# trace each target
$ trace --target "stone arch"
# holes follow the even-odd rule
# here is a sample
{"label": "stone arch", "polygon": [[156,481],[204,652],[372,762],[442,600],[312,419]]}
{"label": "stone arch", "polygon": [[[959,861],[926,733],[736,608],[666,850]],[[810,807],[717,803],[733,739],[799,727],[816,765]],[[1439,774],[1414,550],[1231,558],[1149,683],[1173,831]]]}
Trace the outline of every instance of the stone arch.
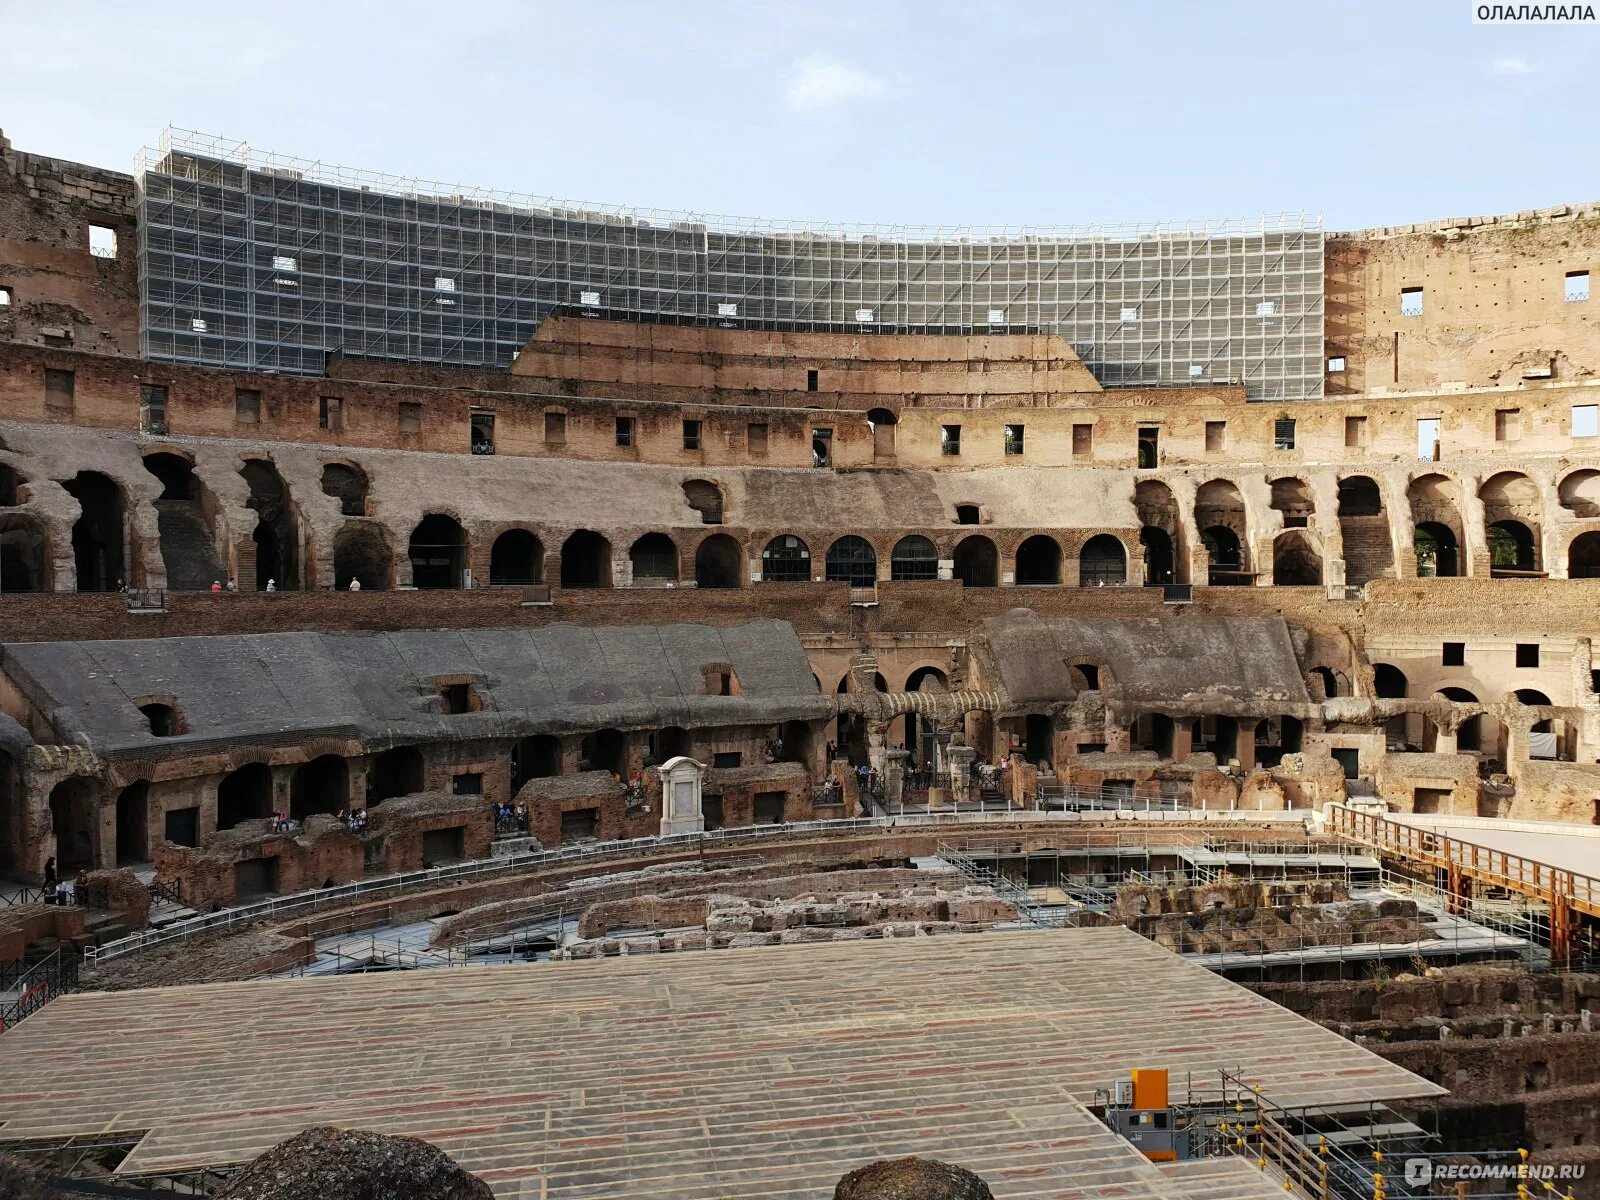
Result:
{"label": "stone arch", "polygon": [[1478,496],[1483,506],[1486,544],[1491,575],[1533,573],[1540,569],[1539,547],[1543,517],[1541,489],[1527,474],[1515,471],[1504,471],[1492,475],[1479,486]]}
{"label": "stone arch", "polygon": [[710,525],[721,525],[724,519],[724,499],[722,489],[715,483],[701,478],[684,482],[682,488],[688,506],[700,514],[702,523]]}
{"label": "stone arch", "polygon": [[953,553],[953,577],[961,582],[964,587],[993,587],[998,585],[999,561],[998,549],[992,539],[984,535],[971,535],[961,540],[955,547]]}
{"label": "stone arch", "polygon": [[694,579],[697,587],[713,589],[735,589],[742,586],[744,573],[743,550],[739,542],[728,534],[715,534],[703,539],[696,548],[694,559]]}
{"label": "stone arch", "polygon": [[336,532],[333,541],[334,587],[339,590],[347,590],[352,580],[358,581],[362,590],[385,590],[391,586],[393,557],[386,530],[379,522],[367,520],[351,520],[342,524]]}
{"label": "stone arch", "polygon": [[1360,474],[1340,479],[1338,486],[1338,517],[1348,585],[1359,587],[1376,578],[1392,578],[1394,574],[1394,552],[1391,532],[1384,511],[1381,489],[1374,479]]}
{"label": "stone arch", "polygon": [[1127,583],[1127,556],[1126,549],[1120,539],[1110,534],[1099,534],[1087,540],[1080,552],[1079,563],[1079,587],[1118,586]]}
{"label": "stone arch", "polygon": [[127,581],[125,546],[125,502],[122,488],[106,474],[92,471],[82,471],[62,485],[80,505],[80,515],[72,526],[72,541],[76,574],[76,589],[80,592],[114,592]]}
{"label": "stone arch", "polygon": [[1279,586],[1320,586],[1323,580],[1322,560],[1313,540],[1304,530],[1292,529],[1278,534],[1273,543],[1273,583]]}
{"label": "stone arch", "polygon": [[1462,574],[1461,554],[1462,526],[1459,505],[1461,490],[1456,480],[1441,473],[1427,472],[1412,479],[1407,488],[1407,497],[1417,535],[1415,539],[1416,572],[1419,577],[1452,577]]}
{"label": "stone arch", "polygon": [[542,542],[535,534],[525,528],[512,528],[501,532],[491,545],[490,585],[532,585],[543,581],[545,553]]}
{"label": "stone arch", "polygon": [[929,581],[938,579],[938,552],[932,540],[920,535],[909,535],[897,540],[891,551],[891,580],[896,581]]}
{"label": "stone arch", "polygon": [[1200,537],[1208,557],[1208,583],[1213,586],[1230,586],[1247,585],[1251,582],[1245,570],[1245,548],[1235,530],[1224,525],[1202,527]]}
{"label": "stone arch", "polygon": [[1486,527],[1485,536],[1490,562],[1491,576],[1512,575],[1525,575],[1539,571],[1538,541],[1533,530],[1519,520],[1508,518],[1494,522]]}
{"label": "stone arch", "polygon": [[257,513],[257,523],[252,535],[255,546],[255,583],[257,591],[265,589],[269,581],[274,581],[278,590],[298,590],[301,585],[301,554],[299,525],[288,486],[275,465],[267,459],[246,459],[238,472],[248,483],[250,493],[247,506]]}
{"label": "stone arch", "polygon": [[810,550],[804,540],[795,535],[780,534],[769,541],[762,552],[762,581],[767,582],[809,582],[811,578]]}
{"label": "stone arch", "polygon": [[409,539],[408,554],[412,567],[412,585],[419,589],[458,589],[463,586],[467,555],[467,534],[458,520],[446,514],[427,514],[414,528]]}
{"label": "stone arch", "polygon": [[1579,518],[1590,519],[1600,517],[1600,469],[1584,468],[1572,471],[1563,478],[1558,487],[1559,504]]}
{"label": "stone arch", "polygon": [[1569,578],[1600,578],[1600,531],[1591,530],[1580,534],[1572,540],[1568,548],[1567,557],[1567,573]]}
{"label": "stone arch", "polygon": [[[924,732],[923,719],[915,712],[908,712],[896,721],[900,724],[899,730],[894,729],[896,722],[891,722],[888,739],[893,742],[898,734],[899,744],[910,753],[914,762],[921,763],[926,761],[920,743]],[[909,692],[946,693],[949,689],[949,679],[945,669],[933,664],[921,664],[908,672],[902,691]]]}
{"label": "stone arch", "polygon": [[420,793],[425,789],[425,764],[421,749],[414,745],[390,748],[374,756],[368,767],[366,804],[375,806],[385,800]]}
{"label": "stone arch", "polygon": [[162,491],[154,503],[158,516],[159,546],[169,589],[177,591],[207,590],[212,582],[222,580],[225,573],[216,553],[213,524],[215,504],[196,473],[191,458],[169,451],[156,451],[142,456],[143,466],[162,483]]}
{"label": "stone arch", "polygon": [[1407,697],[1409,688],[1409,680],[1401,669],[1391,664],[1379,662],[1373,664],[1375,693],[1378,698],[1403,699]]}
{"label": "stone arch", "polygon": [[[1474,715],[1460,720],[1456,728],[1457,750],[1462,751],[1479,751],[1484,749],[1479,715]],[[1436,696],[1454,703],[1478,704],[1478,697],[1468,689],[1457,686],[1447,686],[1437,689]]]}
{"label": "stone arch", "polygon": [[1342,478],[1338,481],[1337,501],[1339,518],[1361,518],[1382,516],[1384,512],[1381,489],[1377,481],[1369,476],[1355,475]]}
{"label": "stone arch", "polygon": [[1292,475],[1273,480],[1270,485],[1270,508],[1283,514],[1283,524],[1285,528],[1306,528],[1315,510],[1314,494],[1304,480]]}
{"label": "stone arch", "polygon": [[222,778],[217,787],[217,830],[232,829],[243,821],[266,819],[272,815],[273,780],[270,767],[265,762],[250,762],[242,765]]}
{"label": "stone arch", "polygon": [[98,861],[101,789],[96,781],[81,777],[62,780],[50,792],[49,803],[57,872],[62,879],[81,869],[93,869]]}
{"label": "stone arch", "polygon": [[1143,580],[1144,586],[1166,586],[1176,583],[1176,556],[1172,538],[1167,531],[1159,527],[1147,524],[1140,529]]}
{"label": "stone arch", "polygon": [[347,809],[349,801],[349,787],[348,762],[338,755],[323,755],[297,766],[291,776],[290,793],[290,817],[302,821],[314,814],[338,815]]}
{"label": "stone arch", "polygon": [[585,529],[573,532],[563,543],[561,551],[561,568],[560,587],[565,588],[603,588],[611,586],[611,546],[608,540],[597,532]]}
{"label": "stone arch", "polygon": [[32,593],[48,590],[50,556],[48,552],[48,541],[36,519],[22,513],[2,513],[0,517],[0,594]]}
{"label": "stone arch", "polygon": [[364,469],[354,463],[337,461],[325,464],[321,474],[320,486],[323,493],[340,501],[340,513],[345,516],[361,517],[370,515],[369,508],[370,481]]}
{"label": "stone arch", "polygon": [[877,568],[876,552],[867,540],[857,535],[846,535],[835,540],[830,546],[825,557],[825,578],[831,582],[844,582],[856,587],[869,587],[875,585]]}
{"label": "stone arch", "polygon": [[679,577],[679,554],[677,544],[667,535],[660,532],[651,532],[643,535],[633,542],[629,550],[632,583],[634,587],[674,586]]}
{"label": "stone arch", "polygon": [[873,439],[873,452],[875,457],[892,457],[896,451],[896,429],[899,417],[891,410],[881,406],[867,410],[866,417]]}
{"label": "stone arch", "polygon": [[1039,585],[1058,585],[1061,581],[1062,552],[1060,545],[1053,537],[1043,534],[1035,534],[1025,539],[1018,545],[1015,556],[1015,583],[1022,586]]}
{"label": "stone arch", "polygon": [[1338,675],[1333,669],[1326,666],[1316,666],[1310,669],[1310,675],[1316,678],[1321,684],[1324,699],[1336,698],[1341,694]]}
{"label": "stone arch", "polygon": [[598,730],[583,736],[580,743],[579,764],[580,770],[599,770],[608,771],[619,777],[625,777],[627,773],[627,738],[621,731],[612,728]]}
{"label": "stone arch", "polygon": [[0,462],[0,507],[12,507],[26,502],[28,496],[27,479],[10,463]]}
{"label": "stone arch", "polygon": [[1437,522],[1425,522],[1415,526],[1414,543],[1418,577],[1455,577],[1461,574],[1461,558],[1459,545],[1454,530],[1445,524]]}

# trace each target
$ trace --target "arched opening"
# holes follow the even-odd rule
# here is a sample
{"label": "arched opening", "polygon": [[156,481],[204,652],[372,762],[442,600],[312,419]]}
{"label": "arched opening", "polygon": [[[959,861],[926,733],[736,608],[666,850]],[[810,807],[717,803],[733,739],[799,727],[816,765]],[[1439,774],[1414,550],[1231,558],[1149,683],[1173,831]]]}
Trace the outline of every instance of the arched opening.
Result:
{"label": "arched opening", "polygon": [[1338,484],[1338,514],[1340,518],[1381,516],[1383,512],[1381,491],[1376,481],[1369,477],[1361,476],[1352,476],[1340,480]]}
{"label": "arched opening", "polygon": [[63,484],[64,489],[79,502],[81,513],[71,529],[78,592],[105,592],[117,590],[126,579],[124,544],[124,502],[121,488],[109,477],[99,472],[81,472]]}
{"label": "arched opening", "polygon": [[[1552,702],[1548,695],[1537,689],[1525,688],[1514,691],[1515,700],[1528,707],[1551,706]],[[1530,733],[1549,733],[1553,731],[1553,724],[1550,718],[1542,718],[1533,723]],[[1535,757],[1550,757],[1545,755],[1535,755]]]}
{"label": "arched opening", "polygon": [[1322,684],[1324,698],[1331,699],[1340,695],[1338,678],[1333,670],[1325,666],[1313,667],[1311,672]]}
{"label": "arched opening", "polygon": [[964,587],[994,587],[998,585],[998,551],[994,542],[986,536],[974,535],[966,538],[956,545],[953,554],[953,577],[961,582]]}
{"label": "arched opening", "polygon": [[1600,470],[1588,468],[1573,471],[1562,479],[1558,488],[1558,497],[1560,505],[1580,518],[1590,519],[1600,517]]}
{"label": "arched opening", "polygon": [[868,410],[866,415],[873,440],[873,453],[875,458],[889,458],[894,456],[896,451],[896,428],[898,419],[895,413],[888,409],[880,407]]}
{"label": "arched opening", "polygon": [[511,753],[511,782],[513,795],[520,791],[523,785],[531,779],[557,777],[561,772],[561,747],[559,739],[550,735],[537,735],[521,739],[513,745]]}
{"label": "arched opening", "polygon": [[1524,575],[1534,574],[1538,571],[1536,545],[1532,531],[1519,520],[1504,519],[1489,525],[1486,531],[1486,538],[1490,559],[1492,577]]}
{"label": "arched opening", "polygon": [[466,558],[466,537],[464,529],[455,518],[442,514],[429,514],[422,519],[412,532],[407,551],[412,565],[412,584],[419,589],[457,589],[463,587]]}
{"label": "arched opening", "polygon": [[1418,577],[1455,577],[1461,574],[1457,541],[1453,530],[1446,525],[1436,522],[1426,522],[1416,526],[1414,541],[1417,573]]}
{"label": "arched opening", "polygon": [[[844,712],[839,714],[835,723],[836,757],[844,757],[853,765],[860,765],[868,761],[868,734],[865,720],[859,712]],[[840,680],[836,690],[839,695],[856,691],[853,676],[847,673]],[[887,684],[881,673],[874,673],[874,688],[879,692],[887,692]]]}
{"label": "arched opening", "polygon": [[384,590],[390,586],[392,557],[386,531],[375,521],[349,521],[340,526],[334,535],[333,548],[335,587],[340,590],[348,590],[352,580],[358,581],[362,590]]}
{"label": "arched opening", "polygon": [[1212,526],[1202,530],[1201,539],[1209,557],[1208,582],[1213,586],[1233,586],[1249,584],[1250,580],[1244,573],[1242,550],[1239,539],[1232,529],[1222,526]]}
{"label": "arched opening", "polygon": [[869,542],[859,536],[847,535],[834,541],[828,550],[825,559],[825,577],[830,582],[844,582],[854,587],[870,587],[876,583],[876,554]]}
{"label": "arched opening", "polygon": [[1304,481],[1295,477],[1284,477],[1272,481],[1270,485],[1270,507],[1283,514],[1283,524],[1286,529],[1307,527],[1315,508],[1314,497],[1310,489]]}
{"label": "arched opening", "polygon": [[[1480,717],[1475,715],[1460,722],[1456,730],[1457,750],[1465,752],[1476,752],[1482,749]],[[1457,687],[1446,687],[1439,690],[1437,695],[1454,703],[1478,703],[1478,697],[1468,689]]]}
{"label": "arched opening", "polygon": [[81,869],[95,868],[99,820],[99,789],[93,781],[82,778],[62,780],[51,790],[49,802],[58,874],[63,878]]}
{"label": "arched opening", "polygon": [[253,535],[256,551],[256,589],[265,590],[269,581],[274,581],[278,590],[297,590],[301,581],[299,534],[288,487],[274,465],[264,460],[250,459],[243,464],[239,472],[249,485],[250,495],[246,505],[257,513],[257,522]]}
{"label": "arched opening", "polygon": [[1033,535],[1026,539],[1018,546],[1015,563],[1015,583],[1022,586],[1053,585],[1060,583],[1062,554],[1059,544],[1052,538],[1045,535]]}
{"label": "arched opening", "polygon": [[1340,480],[1338,487],[1338,511],[1347,585],[1358,587],[1374,579],[1394,577],[1393,545],[1387,519],[1384,515],[1380,489],[1375,480],[1361,475]]}
{"label": "arched opening", "polygon": [[0,514],[0,594],[32,593],[45,590],[47,563],[46,540],[40,528],[28,517],[18,514]]}
{"label": "arched opening", "polygon": [[743,571],[742,549],[737,541],[727,534],[716,534],[702,540],[695,552],[694,575],[697,588],[734,589],[741,587]]}
{"label": "arched opening", "polygon": [[891,552],[891,579],[895,581],[927,581],[936,580],[938,576],[938,563],[936,547],[930,539],[919,535],[909,535],[896,542]]}
{"label": "arched opening", "polygon": [[778,731],[779,750],[774,761],[800,763],[815,777],[815,751],[813,730],[808,722],[797,720],[783,722]]}
{"label": "arched opening", "polygon": [[1170,716],[1160,713],[1142,713],[1136,718],[1130,730],[1130,738],[1133,750],[1152,752],[1162,759],[1170,759],[1173,753],[1175,734],[1175,723]]}
{"label": "arched opening", "polygon": [[372,759],[368,769],[366,802],[369,806],[378,804],[385,800],[419,793],[424,790],[424,763],[422,751],[417,746],[402,746],[383,751]]}
{"label": "arched opening", "polygon": [[140,780],[121,789],[116,800],[116,863],[121,866],[150,861],[148,834],[149,781]]}
{"label": "arched opening", "polygon": [[1219,715],[1206,715],[1199,723],[1197,742],[1212,755],[1218,764],[1224,766],[1238,757],[1239,724],[1233,717]]}
{"label": "arched opening", "polygon": [[1079,585],[1083,587],[1117,586],[1125,583],[1127,579],[1126,551],[1119,539],[1106,533],[1090,538],[1085,544],[1080,555]]}
{"label": "arched opening", "polygon": [[677,584],[679,569],[677,545],[666,535],[657,531],[640,536],[629,549],[633,587],[669,586]]}
{"label": "arched opening", "polygon": [[1085,662],[1071,663],[1068,668],[1069,681],[1074,693],[1100,690],[1102,685],[1102,673],[1100,664]]}
{"label": "arched opening", "polygon": [[803,540],[793,535],[779,535],[768,543],[762,553],[762,579],[766,582],[809,582],[811,577],[809,548]]}
{"label": "arched opening", "polygon": [[290,817],[301,822],[313,814],[337,815],[345,811],[349,802],[348,765],[344,758],[333,755],[324,755],[298,766],[291,776],[290,795]]}
{"label": "arched opening", "polygon": [[[903,723],[899,731],[899,745],[910,753],[912,764],[926,764],[932,761],[932,745],[924,746],[920,743],[935,732],[933,723],[920,720],[916,712],[908,712],[900,719]],[[944,693],[948,691],[948,676],[937,667],[925,666],[914,671],[908,676],[904,690],[910,692]],[[894,723],[890,724],[890,738],[894,735]]]}
{"label": "arched opening", "polygon": [[1322,582],[1322,564],[1320,556],[1306,534],[1296,529],[1279,534],[1274,541],[1274,584],[1280,586],[1319,586]]}
{"label": "arched opening", "polygon": [[491,548],[490,585],[531,585],[542,581],[544,566],[544,548],[539,538],[528,530],[517,528],[504,531],[494,541]]}
{"label": "arched opening", "polygon": [[271,770],[264,762],[252,762],[241,766],[228,774],[219,782],[217,793],[217,830],[231,829],[247,820],[262,820],[271,817],[273,788]]}
{"label": "arched opening", "polygon": [[682,488],[687,503],[691,509],[699,513],[703,524],[719,525],[723,522],[724,504],[722,491],[715,483],[705,480],[691,480],[683,483]]}
{"label": "arched opening", "polygon": [[181,455],[159,451],[144,457],[144,467],[162,483],[162,493],[155,503],[155,521],[162,546],[162,562],[166,569],[166,587],[177,592],[201,592],[224,577],[211,534],[211,523],[206,511],[205,493],[192,463]]}
{"label": "arched opening", "polygon": [[1285,755],[1299,752],[1302,744],[1302,724],[1296,717],[1286,716],[1272,717],[1260,721],[1255,728],[1255,758],[1258,765],[1269,768],[1278,766]]}
{"label": "arched opening", "polygon": [[1167,586],[1175,583],[1175,557],[1171,538],[1164,529],[1146,525],[1139,531],[1142,550],[1144,586]]}
{"label": "arched opening", "polygon": [[147,721],[149,730],[152,736],[162,738],[171,737],[183,732],[181,717],[174,705],[162,702],[149,702],[139,706],[140,711]]}
{"label": "arched opening", "polygon": [[627,752],[625,735],[615,729],[603,729],[584,736],[581,740],[579,770],[603,770],[622,778],[626,776]]}
{"label": "arched opening", "polygon": [[646,765],[659,765],[679,756],[691,757],[692,741],[688,731],[679,726],[670,726],[651,733]]}
{"label": "arched opening", "polygon": [[368,515],[368,505],[369,481],[364,471],[352,464],[332,463],[325,465],[321,477],[321,489],[324,494],[339,500],[341,515],[359,517]]}
{"label": "arched opening", "polygon": [[1600,532],[1592,531],[1580,535],[1571,542],[1568,551],[1568,578],[1593,578],[1600,577]]}
{"label": "arched opening", "polygon": [[1408,690],[1408,680],[1403,671],[1393,665],[1379,662],[1374,664],[1374,685],[1377,698],[1396,699],[1406,698]]}
{"label": "arched opening", "polygon": [[611,547],[607,539],[592,530],[579,530],[570,535],[563,544],[561,551],[561,571],[560,586],[564,588],[601,588],[611,586]]}

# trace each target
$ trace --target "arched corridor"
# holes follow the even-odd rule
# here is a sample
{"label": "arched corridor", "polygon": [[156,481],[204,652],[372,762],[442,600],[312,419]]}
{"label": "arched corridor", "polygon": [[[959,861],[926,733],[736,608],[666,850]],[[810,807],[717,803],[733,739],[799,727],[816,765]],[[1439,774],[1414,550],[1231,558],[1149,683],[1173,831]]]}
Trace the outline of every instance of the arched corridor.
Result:
{"label": "arched corridor", "polygon": [[467,552],[466,533],[454,517],[442,514],[429,514],[413,529],[408,546],[408,553],[412,567],[412,585],[419,589],[458,589],[463,586]]}
{"label": "arched corridor", "polygon": [[514,528],[505,531],[495,538],[491,548],[490,585],[529,585],[542,582],[545,556],[543,545],[538,537],[526,529]]}
{"label": "arched corridor", "polygon": [[578,530],[569,536],[562,545],[560,586],[569,590],[611,587],[611,547],[609,541],[600,534],[590,530]]}

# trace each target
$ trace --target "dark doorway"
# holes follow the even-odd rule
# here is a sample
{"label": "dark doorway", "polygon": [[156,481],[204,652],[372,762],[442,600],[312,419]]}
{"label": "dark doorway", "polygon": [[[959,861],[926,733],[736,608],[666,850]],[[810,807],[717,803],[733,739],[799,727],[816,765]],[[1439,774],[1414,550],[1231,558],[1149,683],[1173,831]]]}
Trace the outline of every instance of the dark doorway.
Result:
{"label": "dark doorway", "polygon": [[270,817],[272,810],[272,783],[271,770],[265,763],[256,762],[243,765],[227,775],[219,782],[217,793],[217,829],[222,830],[232,829],[245,820],[261,820]]}
{"label": "dark doorway", "polygon": [[599,810],[595,808],[584,808],[561,813],[560,836],[560,844],[566,844],[579,841],[591,841],[597,839],[599,828]]}
{"label": "dark doorway", "polygon": [[1024,540],[1018,548],[1016,555],[1015,581],[1017,585],[1052,585],[1061,583],[1061,548],[1054,539],[1044,535],[1034,535]]}
{"label": "dark doorway", "polygon": [[58,872],[63,877],[80,869],[92,869],[95,865],[95,853],[98,823],[98,789],[91,781],[79,778],[64,780],[54,787],[49,798]]}
{"label": "dark doorway", "polygon": [[1053,760],[1053,721],[1047,714],[1028,714],[1025,719],[1025,740],[1024,749],[1027,760],[1031,763],[1049,765]]}
{"label": "dark doorway", "polygon": [[1354,748],[1334,748],[1331,752],[1333,758],[1341,766],[1344,776],[1348,781],[1359,777],[1359,750]]}
{"label": "dark doorway", "polygon": [[412,567],[413,585],[419,589],[455,589],[463,586],[466,551],[466,537],[462,526],[452,517],[440,514],[429,514],[417,525],[411,535],[408,551]]}
{"label": "dark doorway", "polygon": [[149,861],[148,829],[149,781],[140,780],[119,791],[116,807],[116,857],[118,866]]}
{"label": "dark doorway", "polygon": [[234,866],[235,878],[235,900],[240,903],[277,894],[279,886],[279,859],[274,857],[237,861]]}
{"label": "dark doorway", "polygon": [[187,807],[179,809],[169,809],[165,814],[165,840],[176,845],[193,848],[199,845],[199,807]]}
{"label": "dark doorway", "polygon": [[424,866],[437,866],[460,862],[465,858],[464,845],[464,829],[461,825],[448,828],[428,830],[423,833],[422,852]]}
{"label": "dark doorway", "polygon": [[1086,587],[1109,586],[1118,586],[1126,583],[1127,573],[1126,552],[1120,540],[1109,535],[1097,535],[1086,542],[1080,555],[1080,586]]}
{"label": "dark doorway", "polygon": [[571,535],[563,544],[561,552],[561,573],[560,586],[564,588],[594,588],[609,587],[611,583],[611,550],[609,542],[599,534],[588,530],[579,530]]}
{"label": "dark doorway", "polygon": [[81,472],[62,486],[79,502],[81,514],[73,526],[72,539],[77,580],[77,592],[114,592],[126,579],[124,547],[124,506],[121,488],[106,475],[96,472]]}
{"label": "dark doorway", "polygon": [[786,795],[782,792],[757,793],[754,797],[754,825],[771,825],[782,824],[784,820]]}
{"label": "dark doorway", "polygon": [[513,746],[511,768],[512,790],[514,796],[530,779],[555,777],[561,773],[561,753],[560,742],[556,737],[548,735],[538,735],[522,739]]}
{"label": "dark doorway", "polygon": [[619,730],[605,729],[583,736],[580,750],[580,770],[602,770],[610,772],[620,778],[625,777],[627,753],[626,738]]}
{"label": "dark doorway", "polygon": [[696,585],[701,588],[729,589],[741,587],[742,556],[738,542],[726,534],[716,534],[703,540],[696,549],[694,567]]}
{"label": "dark doorway", "polygon": [[629,555],[634,586],[662,586],[676,584],[679,573],[678,550],[671,538],[659,532],[653,532],[644,535],[635,541],[630,548]]}
{"label": "dark doorway", "polygon": [[491,551],[490,582],[496,585],[527,585],[541,582],[544,568],[544,549],[540,540],[530,531],[522,529],[511,529],[500,534],[494,541]]}
{"label": "dark doorway", "polygon": [[421,750],[415,746],[403,746],[384,751],[374,758],[368,771],[368,805],[376,805],[387,799],[416,794],[424,791],[424,762]]}
{"label": "dark doorway", "polygon": [[314,814],[338,815],[347,809],[349,799],[348,766],[344,758],[333,755],[323,755],[296,768],[291,778],[290,797],[290,817],[302,821]]}
{"label": "dark doorway", "polygon": [[349,590],[352,580],[359,582],[361,590],[386,590],[391,584],[391,554],[387,535],[377,522],[363,521],[346,521],[334,535],[334,558],[335,588],[341,591]]}
{"label": "dark doorway", "polygon": [[1174,556],[1171,538],[1164,530],[1153,526],[1146,526],[1141,529],[1140,540],[1143,549],[1144,581],[1145,586],[1166,586],[1175,583]]}
{"label": "dark doorway", "polygon": [[966,587],[993,587],[998,585],[998,551],[993,541],[985,536],[976,535],[963,539],[955,548],[953,558],[953,575]]}
{"label": "dark doorway", "polygon": [[1416,526],[1414,540],[1417,577],[1457,577],[1460,571],[1457,541],[1454,532],[1447,526],[1436,522],[1425,522]]}
{"label": "dark doorway", "polygon": [[253,535],[256,551],[256,590],[265,590],[271,580],[278,590],[297,590],[301,584],[299,535],[288,487],[274,465],[264,460],[253,459],[245,462],[240,472],[250,487],[250,495],[246,505],[257,513],[257,523]]}

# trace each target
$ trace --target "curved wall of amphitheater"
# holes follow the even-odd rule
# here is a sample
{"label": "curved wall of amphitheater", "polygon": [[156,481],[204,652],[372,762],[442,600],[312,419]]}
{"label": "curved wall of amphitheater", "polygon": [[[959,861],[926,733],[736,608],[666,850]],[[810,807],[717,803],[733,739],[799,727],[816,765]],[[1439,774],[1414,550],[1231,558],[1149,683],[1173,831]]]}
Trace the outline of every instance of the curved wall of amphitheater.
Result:
{"label": "curved wall of amphitheater", "polygon": [[[1600,574],[1599,346],[1586,297],[1600,215],[1583,207],[1328,236],[1323,254],[1322,399],[1257,403],[1252,383],[1187,374],[1138,388],[1101,376],[1057,334],[805,332],[665,324],[554,312],[503,371],[343,356],[317,376],[240,371],[139,358],[139,207],[131,178],[15,151],[0,142],[0,676],[6,760],[0,798],[0,871],[37,879],[48,857],[99,867],[150,860],[235,900],[238,863],[278,856],[277,886],[421,861],[451,828],[481,852],[488,802],[528,800],[540,840],[653,833],[664,820],[658,767],[671,749],[705,761],[726,824],[858,812],[851,767],[916,761],[928,718],[1014,771],[1011,800],[1028,803],[1034,777],[1215,808],[1305,808],[1360,791],[1398,810],[1594,821],[1600,786],[1600,703],[1591,647]],[[508,666],[424,639],[428,631],[518,632],[497,654],[560,645],[575,625],[594,642],[588,715],[507,687]],[[376,848],[330,836],[293,854],[244,828],[283,807],[311,816],[389,803]],[[406,633],[404,669],[359,664],[362,713],[346,716],[296,669],[321,654],[358,672],[356,642],[269,639]],[[41,641],[100,665],[122,688],[115,721],[24,649]],[[265,702],[212,690],[197,662],[217,678],[280,671],[281,721],[251,723]],[[657,660],[617,649],[648,628],[674,647]],[[117,658],[85,645],[104,640],[166,646]],[[89,224],[117,234],[114,258],[88,252]],[[976,697],[915,710],[919,691]],[[1149,684],[1140,660],[1178,664]],[[716,629],[715,649],[679,630]]]}

